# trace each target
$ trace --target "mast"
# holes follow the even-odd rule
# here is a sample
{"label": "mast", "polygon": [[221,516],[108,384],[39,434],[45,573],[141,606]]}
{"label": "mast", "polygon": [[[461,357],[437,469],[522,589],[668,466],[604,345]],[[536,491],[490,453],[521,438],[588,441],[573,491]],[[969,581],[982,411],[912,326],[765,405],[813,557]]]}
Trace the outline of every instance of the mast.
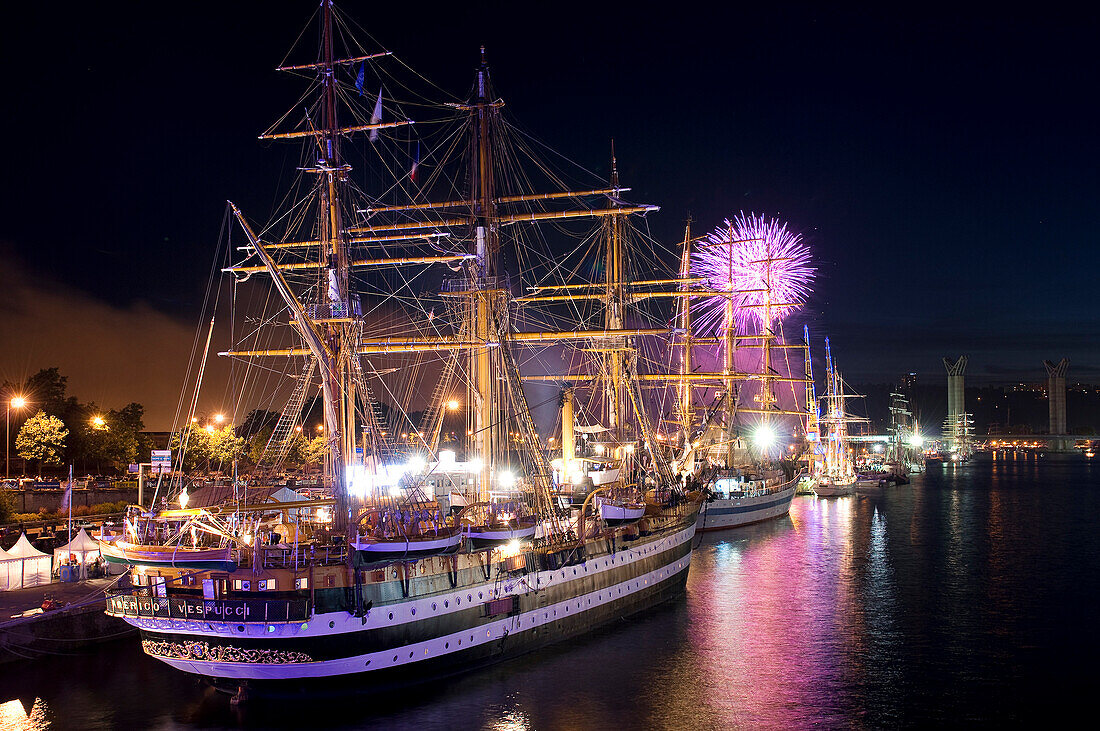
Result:
{"label": "mast", "polygon": [[[605,329],[610,330],[622,330],[623,324],[625,263],[623,237],[623,218],[621,214],[613,214],[606,219],[605,285]],[[624,370],[627,344],[624,337],[624,342],[611,344],[606,355],[607,369],[607,379],[605,391],[607,414],[612,437],[616,443],[613,456],[619,457],[624,436]],[[610,183],[613,192],[612,207],[618,209],[619,180],[613,140]]]}
{"label": "mast", "polygon": [[339,521],[350,519],[345,473],[349,460],[355,453],[355,411],[356,397],[353,359],[357,359],[358,324],[350,321],[349,270],[348,247],[341,214],[341,195],[348,169],[341,159],[337,117],[332,0],[323,0],[323,57],[320,67],[323,112],[320,156],[317,167],[320,180],[320,213],[319,230],[326,288],[330,318],[340,320],[320,323],[321,334],[332,356],[332,368],[321,368],[322,381],[331,380],[324,389],[326,397],[335,401],[326,411],[325,435],[331,459],[333,489],[340,509],[336,513],[337,529],[345,528]]}
{"label": "mast", "polygon": [[572,466],[575,460],[574,403],[573,405],[574,393],[573,388],[564,388],[561,393],[562,439],[562,474],[568,476],[572,474]]}
{"label": "mast", "polygon": [[[692,372],[691,343],[691,322],[690,297],[685,296],[679,300],[680,358],[680,379],[678,386],[679,417],[681,422],[684,454],[688,454],[691,448],[692,400],[692,388],[686,377]],[[687,292],[690,273],[691,237],[690,218],[685,225],[685,229],[680,268],[681,290]]]}
{"label": "mast", "polygon": [[730,222],[728,233],[728,283],[729,295],[726,301],[725,321],[726,325],[724,336],[725,340],[723,369],[726,376],[725,410],[727,419],[726,438],[726,455],[725,464],[727,468],[732,467],[735,429],[736,401],[734,380],[735,366],[735,315],[733,265],[733,253],[734,241],[733,226]]}
{"label": "mast", "polygon": [[808,330],[808,325],[803,325],[803,335],[805,347],[804,358],[806,385],[806,426],[805,431],[807,436],[811,433],[815,434],[816,441],[811,444],[808,459],[808,471],[811,475],[815,474],[817,457],[814,447],[819,444],[822,438],[820,426],[820,413],[812,371],[812,363]]}
{"label": "mast", "polygon": [[474,163],[471,167],[471,213],[475,232],[476,258],[470,267],[474,295],[471,301],[472,339],[479,344],[471,353],[470,367],[474,414],[473,437],[475,457],[481,461],[478,488],[478,501],[488,501],[493,451],[496,445],[494,419],[497,413],[492,364],[492,354],[488,344],[493,340],[493,318],[499,299],[500,288],[497,281],[499,262],[499,231],[497,227],[491,142],[490,115],[495,114],[498,106],[489,100],[489,78],[484,46],[481,46],[481,60],[476,79],[476,100],[470,109],[473,116],[471,145]]}

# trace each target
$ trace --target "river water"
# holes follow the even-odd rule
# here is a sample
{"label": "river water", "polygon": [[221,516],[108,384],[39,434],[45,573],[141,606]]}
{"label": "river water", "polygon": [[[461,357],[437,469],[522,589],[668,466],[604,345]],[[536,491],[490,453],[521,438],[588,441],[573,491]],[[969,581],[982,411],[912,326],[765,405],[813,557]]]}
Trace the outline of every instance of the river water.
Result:
{"label": "river water", "polygon": [[995,726],[1050,724],[1090,708],[1100,647],[1098,615],[1100,535],[1100,461],[1074,457],[1009,455],[958,467],[935,467],[908,486],[888,488],[881,497],[796,498],[788,518],[699,538],[685,599],[592,636],[494,667],[383,698],[349,695],[257,701],[238,709],[202,683],[144,656],[135,642],[107,645],[93,653],[0,668],[0,729],[239,727],[439,729],[566,729],[887,728],[938,725]]}

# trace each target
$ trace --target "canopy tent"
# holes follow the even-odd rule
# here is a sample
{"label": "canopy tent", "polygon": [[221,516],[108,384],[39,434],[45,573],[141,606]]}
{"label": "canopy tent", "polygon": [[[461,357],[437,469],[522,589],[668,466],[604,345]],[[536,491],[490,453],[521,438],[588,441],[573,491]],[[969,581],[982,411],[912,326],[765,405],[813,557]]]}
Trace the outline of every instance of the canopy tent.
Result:
{"label": "canopy tent", "polygon": [[47,584],[51,582],[51,557],[33,547],[24,533],[0,561],[0,589],[16,589]]}
{"label": "canopy tent", "polygon": [[9,573],[8,564],[6,560],[10,558],[9,554],[0,546],[0,591],[7,590],[9,587]]}
{"label": "canopy tent", "polygon": [[78,569],[78,579],[87,579],[87,567],[101,557],[99,544],[86,533],[83,527],[69,543],[54,549],[53,560],[53,569],[58,572],[61,565],[72,562]]}

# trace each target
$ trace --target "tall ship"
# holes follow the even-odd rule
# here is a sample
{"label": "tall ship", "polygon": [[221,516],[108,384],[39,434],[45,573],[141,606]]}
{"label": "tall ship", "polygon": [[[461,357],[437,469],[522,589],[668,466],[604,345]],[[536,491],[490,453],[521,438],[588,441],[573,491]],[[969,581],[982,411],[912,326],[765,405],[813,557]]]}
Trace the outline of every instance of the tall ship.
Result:
{"label": "tall ship", "polygon": [[[630,273],[630,218],[655,209],[627,202],[612,165],[612,179],[574,191],[524,132],[509,123],[493,90],[484,48],[469,98],[432,101],[439,88],[394,77],[389,54],[348,42],[351,24],[324,0],[318,10],[320,49],[315,59],[279,68],[306,81],[306,97],[261,139],[305,143],[286,205],[262,228],[230,202],[235,231],[227,251],[232,305],[244,315],[232,329],[233,385],[240,403],[256,404],[265,383],[276,386],[263,404],[284,403],[262,452],[247,471],[239,458],[226,485],[196,489],[180,477],[197,440],[196,395],[176,437],[172,479],[158,486],[153,506],[131,507],[121,536],[103,547],[110,561],[128,566],[132,587],[109,596],[107,612],[139,628],[145,653],[174,667],[236,690],[365,675],[368,688],[462,672],[589,632],[683,595],[701,498],[676,479],[649,412],[650,396],[644,392],[646,338],[669,339],[668,325],[633,319],[626,305],[645,299],[688,298],[678,277],[649,281]],[[307,489],[280,475],[303,430],[303,412],[318,403],[323,476]],[[597,384],[604,458],[577,465],[573,382]],[[597,223],[574,241],[574,251],[557,258],[537,224]],[[558,447],[536,427],[535,411],[566,411]],[[212,319],[195,379],[201,381],[214,329]],[[541,386],[554,391],[532,405],[528,393]]]}
{"label": "tall ship", "polygon": [[856,423],[866,423],[866,419],[850,415],[846,406],[846,399],[859,396],[845,392],[844,381],[833,361],[828,337],[825,341],[826,363],[826,376],[825,415],[821,418],[822,430],[821,437],[822,455],[814,475],[814,493],[820,497],[836,497],[854,494],[857,480],[852,448],[849,438],[849,425]]}
{"label": "tall ship", "polygon": [[[811,455],[806,437],[812,433],[813,384],[808,339],[789,341],[783,332],[783,318],[802,305],[813,270],[808,267],[808,253],[798,237],[776,220],[743,213],[702,238],[697,251],[689,252],[690,237],[686,235],[681,275],[701,276],[711,291],[699,304],[700,316],[695,317],[690,299],[682,301],[679,324],[684,342],[678,350],[680,378],[675,426],[679,427],[681,449],[675,463],[687,482],[702,486],[707,495],[700,517],[700,530],[721,530],[786,516]],[[697,360],[715,364],[715,373],[699,373]]]}

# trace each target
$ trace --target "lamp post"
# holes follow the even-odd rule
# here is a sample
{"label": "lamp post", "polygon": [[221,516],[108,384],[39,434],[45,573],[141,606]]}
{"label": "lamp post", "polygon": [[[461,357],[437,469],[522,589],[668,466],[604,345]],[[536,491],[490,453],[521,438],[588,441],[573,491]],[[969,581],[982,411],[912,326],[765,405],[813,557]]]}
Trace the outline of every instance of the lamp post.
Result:
{"label": "lamp post", "polygon": [[12,408],[22,409],[26,404],[25,397],[17,396],[10,399],[7,404],[6,413],[6,478],[10,478],[10,412]]}

